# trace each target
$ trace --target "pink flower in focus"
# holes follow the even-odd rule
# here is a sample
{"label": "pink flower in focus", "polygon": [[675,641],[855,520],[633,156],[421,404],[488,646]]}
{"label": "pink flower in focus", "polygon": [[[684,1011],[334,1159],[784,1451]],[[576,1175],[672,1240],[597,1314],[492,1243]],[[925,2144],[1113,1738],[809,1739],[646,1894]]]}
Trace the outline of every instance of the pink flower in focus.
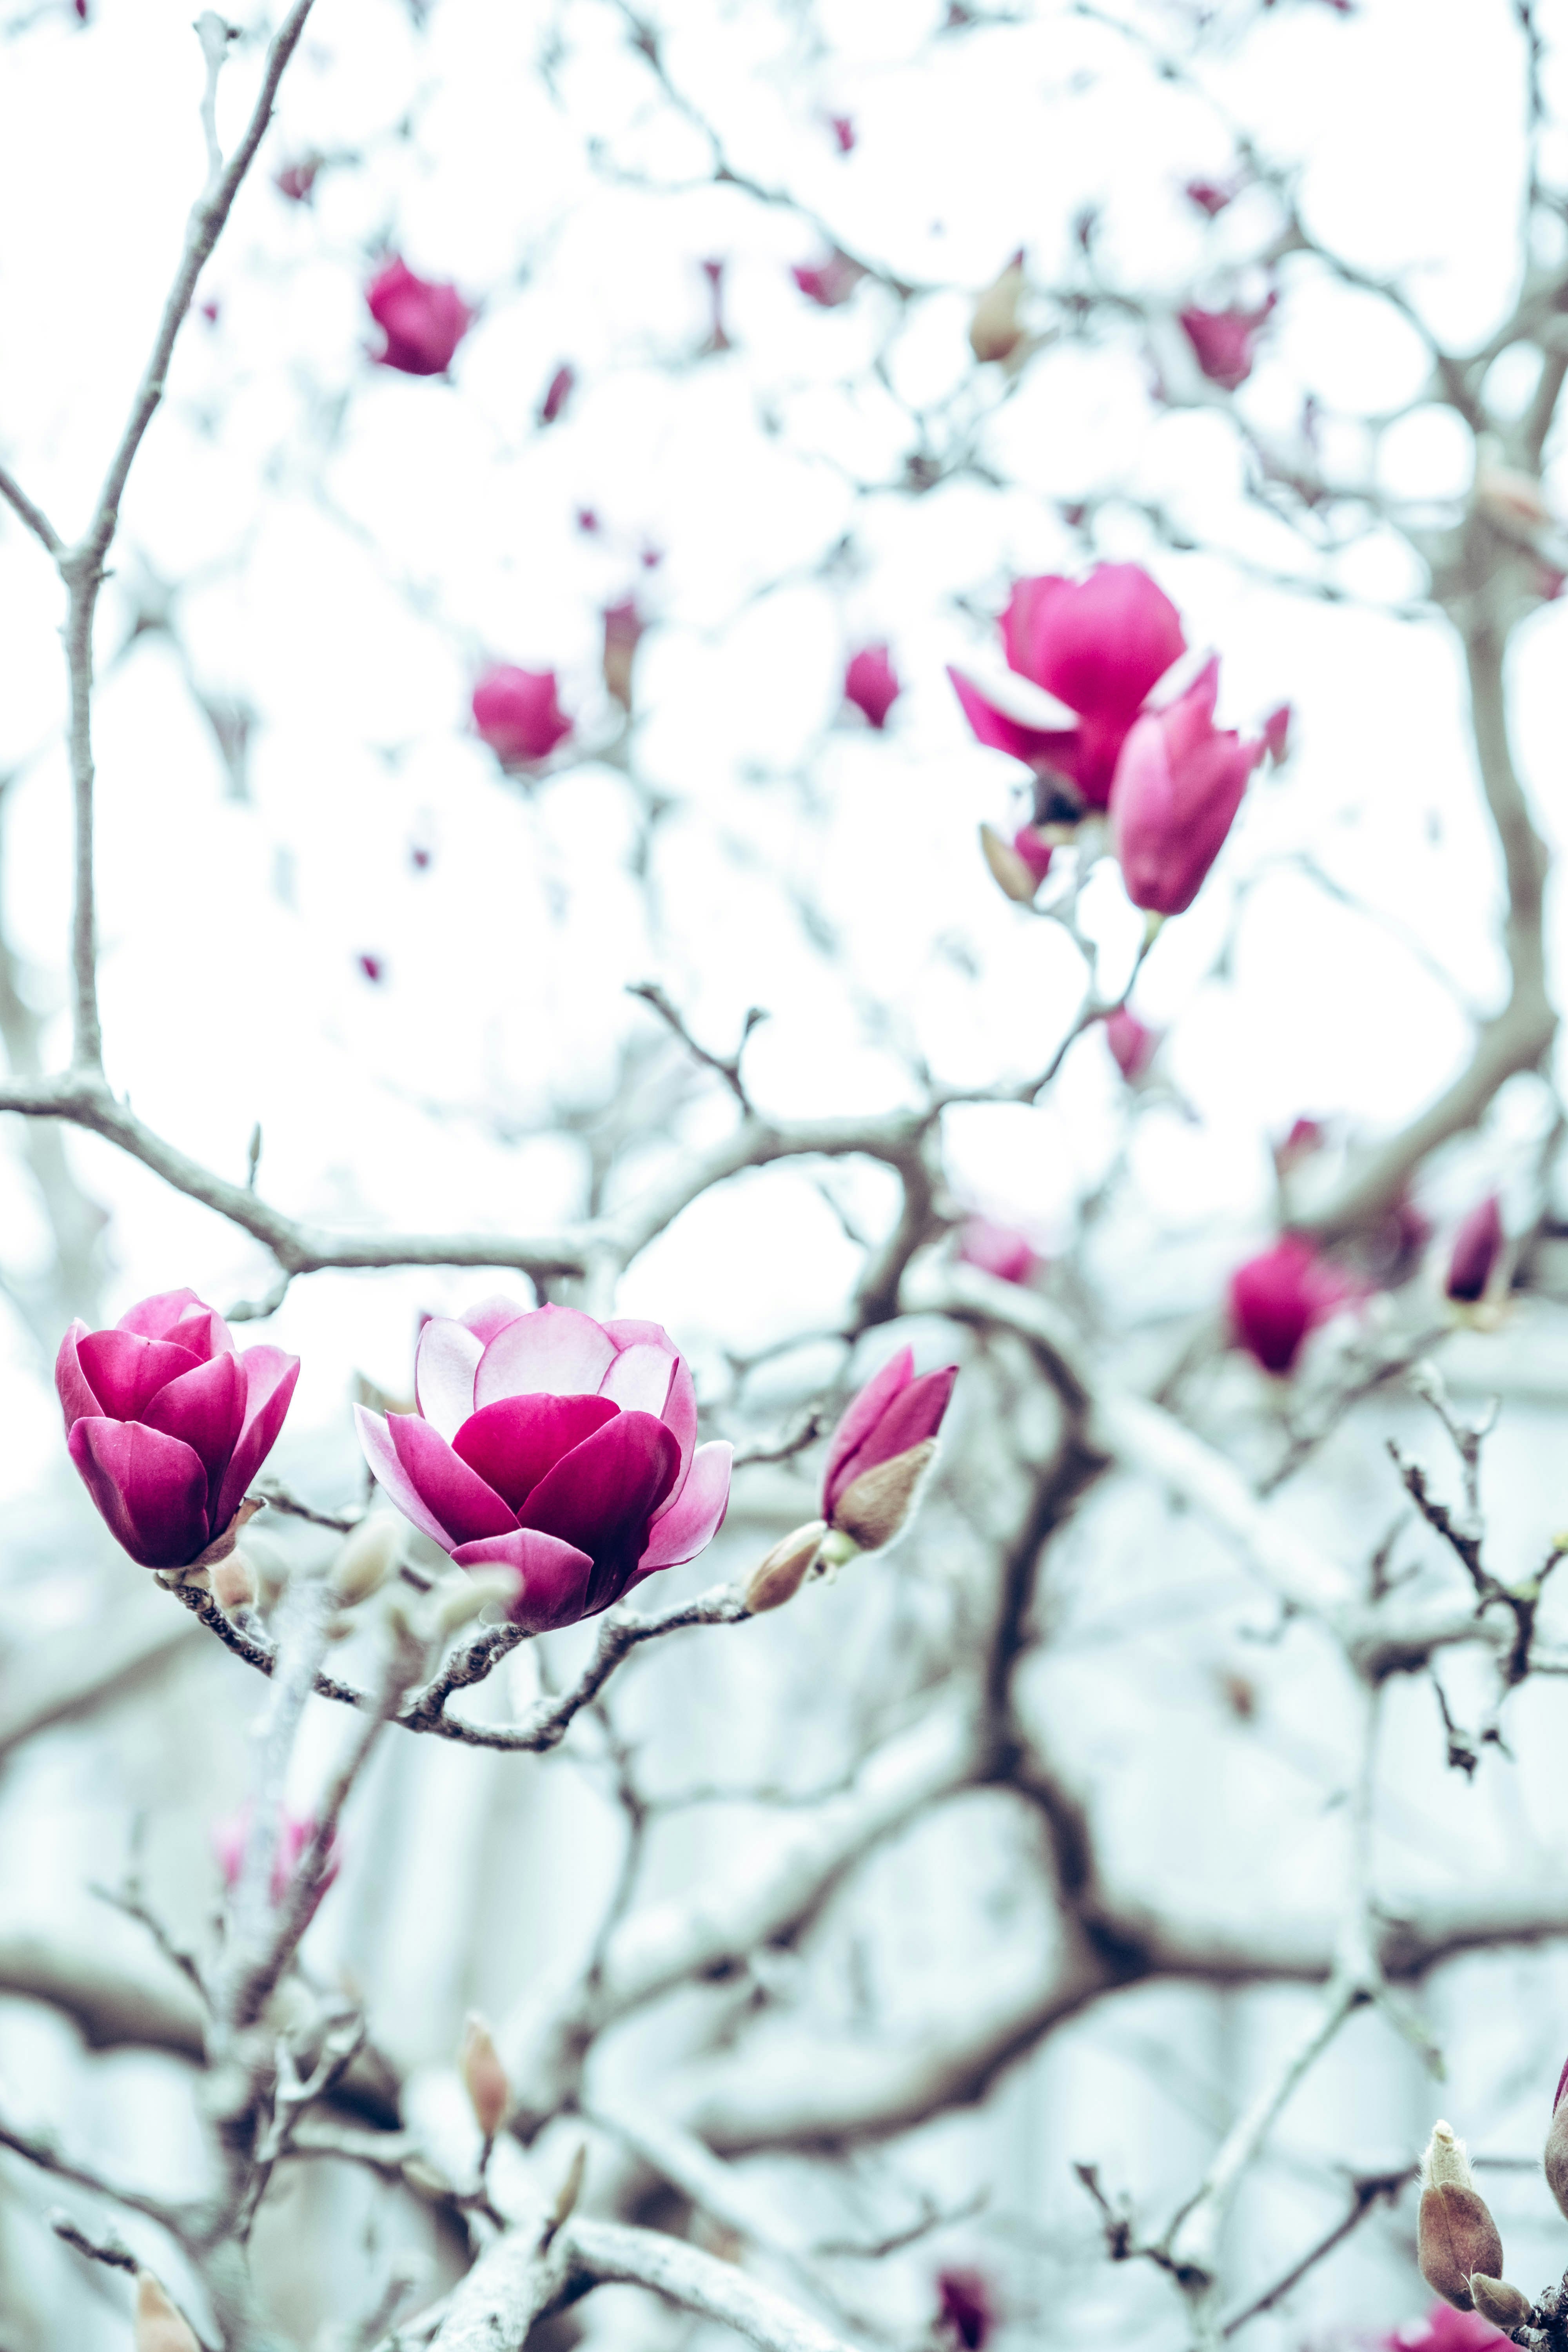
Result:
{"label": "pink flower in focus", "polygon": [[1124,1080],[1131,1084],[1142,1076],[1148,1068],[1160,1044],[1160,1034],[1145,1026],[1125,1005],[1106,1016],[1103,1026],[1108,1045]]}
{"label": "pink flower in focus", "polygon": [[1292,706],[1287,702],[1277,707],[1266,719],[1262,730],[1263,746],[1275,765],[1282,764],[1289,755],[1292,712]]}
{"label": "pink flower in focus", "polygon": [[575,373],[569,364],[563,363],[556,370],[546,391],[539,411],[539,421],[542,425],[548,425],[555,422],[563,412],[575,384]]}
{"label": "pink flower in focus", "polygon": [[1290,1373],[1307,1337],[1350,1296],[1350,1284],[1300,1235],[1286,1233],[1273,1247],[1238,1267],[1229,1280],[1229,1304],[1235,1342],[1250,1353],[1264,1370],[1281,1377]]}
{"label": "pink flower in focus", "polygon": [[821,1514],[831,1524],[848,1490],[869,1471],[915,1449],[936,1435],[948,1407],[958,1368],[952,1364],[916,1377],[912,1351],[907,1345],[896,1353],[853,1398],[831,1436],[824,1479]]}
{"label": "pink flower in focus", "polygon": [[474,688],[470,705],[477,731],[505,767],[530,766],[543,761],[572,730],[572,722],[558,708],[556,674],[552,670],[535,673],[510,665],[495,665],[486,670]]}
{"label": "pink flower in focus", "polygon": [[375,356],[376,363],[418,377],[444,374],[475,315],[450,283],[422,280],[395,257],[375,278],[366,292],[367,308],[385,336],[384,349]]}
{"label": "pink flower in focus", "polygon": [[1017,1231],[984,1217],[973,1217],[961,1228],[957,1255],[960,1260],[1008,1283],[1022,1284],[1027,1281],[1040,1261],[1026,1237]]}
{"label": "pink flower in focus", "polygon": [[844,682],[844,697],[862,712],[873,728],[884,730],[889,711],[902,690],[891,663],[886,644],[864,647],[852,656],[847,666]]}
{"label": "pink flower in focus", "polygon": [[866,272],[860,266],[836,247],[822,262],[810,266],[794,266],[791,273],[799,289],[815,304],[826,310],[840,307],[848,301]]}
{"label": "pink flower in focus", "polygon": [[133,1559],[153,1570],[189,1567],[231,1528],[252,1481],[279,1433],[295,1387],[300,1360],[265,1343],[238,1353],[224,1319],[186,1288],[148,1298],[132,1308],[113,1328],[90,1332],[79,1319],[72,1323],[59,1348],[55,1374],[72,1460],[111,1532]]}
{"label": "pink flower in focus", "polygon": [[971,2268],[952,2268],[940,2272],[936,2283],[939,2305],[937,2326],[966,2352],[982,2352],[997,2324],[997,2313],[991,2286],[983,2273]]}
{"label": "pink flower in focus", "polygon": [[1505,2346],[1512,2340],[1474,2311],[1460,2312],[1443,2301],[1436,2301],[1423,2320],[1408,2323],[1374,2340],[1378,2352],[1490,2352],[1490,2347]]}
{"label": "pink flower in focus", "polygon": [[856,129],[852,119],[843,116],[829,116],[828,125],[833,133],[839,153],[846,155],[853,152],[857,143]]}
{"label": "pink flower in focus", "polygon": [[1277,297],[1272,293],[1257,311],[1232,310],[1218,313],[1191,308],[1179,313],[1179,321],[1194,351],[1203,374],[1229,392],[1236,389],[1250,376],[1256,359],[1255,342],[1258,334],[1276,306]]}
{"label": "pink flower in focus", "polygon": [[979,741],[1009,753],[1046,774],[1064,778],[1090,808],[1107,805],[1121,750],[1149,692],[1186,648],[1175,607],[1140,566],[1100,564],[1081,583],[1051,574],[1017,581],[1000,625],[1008,667],[1068,706],[1081,722],[1073,730],[1047,730],[1021,723],[995,707],[959,672],[948,671],[966,716]]}
{"label": "pink flower in focus", "polygon": [[1110,806],[1113,839],[1129,897],[1140,907],[1168,917],[1190,907],[1229,832],[1251,772],[1262,755],[1262,741],[1243,744],[1235,731],[1214,729],[1212,716],[1217,693],[1218,660],[1211,660],[1190,688],[1167,707],[1142,717],[1129,733],[1118,762]]}
{"label": "pink flower in focus", "polygon": [[355,1407],[361,1443],[374,1475],[404,1515],[465,1569],[497,1562],[520,1570],[522,1584],[510,1612],[513,1622],[535,1633],[578,1622],[610,1606],[649,1573],[692,1559],[713,1539],[728,1504],[731,1447],[723,1442],[695,1446],[698,1412],[688,1365],[659,1325],[623,1318],[601,1324],[579,1311],[552,1305],[528,1311],[497,1297],[456,1319],[434,1316],[421,1329],[416,1359],[416,1412],[381,1415]]}
{"label": "pink flower in focus", "polygon": [[1457,1229],[1445,1285],[1446,1297],[1458,1304],[1475,1304],[1484,1297],[1504,1247],[1505,1237],[1498,1195],[1492,1192],[1468,1213]]}
{"label": "pink flower in focus", "polygon": [[[270,1898],[275,1907],[282,1906],[297,1874],[303,1854],[315,1835],[318,1825],[314,1816],[296,1817],[285,1811],[280,1819],[270,1881]],[[218,1822],[212,1832],[213,1847],[226,1885],[232,1893],[241,1875],[253,1811],[248,1804]],[[340,1842],[334,1837],[327,1851],[317,1884],[319,1895],[324,1895],[338,1875],[341,1866]]]}

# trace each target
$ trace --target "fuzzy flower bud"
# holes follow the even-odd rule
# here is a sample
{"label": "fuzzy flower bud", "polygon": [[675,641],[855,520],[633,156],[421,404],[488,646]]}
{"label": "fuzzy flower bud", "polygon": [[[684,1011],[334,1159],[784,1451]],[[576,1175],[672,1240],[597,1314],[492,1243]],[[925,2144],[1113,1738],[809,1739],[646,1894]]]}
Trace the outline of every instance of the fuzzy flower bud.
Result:
{"label": "fuzzy flower bud", "polygon": [[1474,2308],[1484,2318],[1506,2334],[1531,2323],[1533,2307],[1519,2290],[1507,2282],[1478,2273],[1471,2276],[1469,2284]]}
{"label": "fuzzy flower bud", "polygon": [[847,664],[844,680],[844,698],[859,709],[871,726],[879,731],[885,728],[889,711],[902,690],[886,644],[868,646],[856,652]]}
{"label": "fuzzy flower bud", "polygon": [[1417,2226],[1418,2264],[1426,2283],[1457,2310],[1475,2309],[1469,2284],[1472,2273],[1499,2279],[1503,2264],[1501,2242],[1491,2215],[1474,2187],[1466,2147],[1446,2121],[1437,2121],[1421,2161],[1421,2193]]}
{"label": "fuzzy flower bud", "polygon": [[333,1598],[343,1607],[353,1607],[377,1591],[396,1565],[403,1540],[402,1525],[389,1514],[378,1513],[365,1518],[346,1538],[332,1564],[330,1575],[330,1588]]}
{"label": "fuzzy flower bud", "polygon": [[604,634],[602,661],[602,673],[607,692],[627,712],[632,709],[634,661],[638,643],[647,625],[639,613],[635,600],[628,597],[605,609],[603,615]]}
{"label": "fuzzy flower bud", "polygon": [[505,2121],[511,2105],[510,2087],[498,2053],[489,2024],[478,2012],[470,2012],[466,2020],[458,2069],[481,2134],[487,2143],[493,2141]]}
{"label": "fuzzy flower bud", "polygon": [[1025,339],[1019,314],[1020,303],[1026,288],[1023,249],[1019,250],[978,298],[970,323],[969,339],[976,360],[982,362],[1004,362],[1013,357]]}
{"label": "fuzzy flower bud", "polygon": [[1131,1085],[1146,1072],[1161,1042],[1160,1034],[1149,1028],[1124,1005],[1107,1016],[1103,1024],[1106,1041],[1123,1079]]}
{"label": "fuzzy flower bud", "polygon": [[1565,2064],[1558,2084],[1543,2161],[1547,2183],[1560,2210],[1568,2217],[1568,2100],[1563,2097],[1568,2085],[1568,2064]]}
{"label": "fuzzy flower bud", "polygon": [[134,2352],[202,2352],[196,2336],[153,2273],[142,2268],[136,2273],[133,2336]]}
{"label": "fuzzy flower bud", "polygon": [[1015,845],[1009,843],[988,824],[982,823],[978,830],[983,853],[994,878],[1005,896],[1018,904],[1032,904],[1041,878]]}
{"label": "fuzzy flower bud", "polygon": [[816,1519],[798,1528],[775,1544],[753,1570],[745,1590],[745,1605],[755,1615],[780,1607],[795,1597],[816,1558],[827,1528],[826,1520]]}
{"label": "fuzzy flower bud", "polygon": [[257,1581],[251,1562],[242,1551],[237,1549],[210,1571],[210,1587],[220,1606],[230,1615],[254,1603],[257,1591]]}
{"label": "fuzzy flower bud", "polygon": [[1498,1196],[1493,1192],[1468,1213],[1457,1230],[1445,1286],[1446,1297],[1458,1304],[1470,1305],[1479,1302],[1486,1293],[1503,1251],[1505,1238]]}
{"label": "fuzzy flower bud", "polygon": [[934,1436],[864,1472],[841,1489],[834,1511],[834,1528],[850,1536],[859,1549],[868,1551],[883,1549],[892,1541],[912,1516],[919,1489],[939,1449]]}
{"label": "fuzzy flower bud", "polygon": [[958,1367],[952,1365],[915,1377],[912,1350],[906,1346],[884,1365],[850,1402],[831,1438],[823,1491],[823,1514],[833,1535],[847,1537],[858,1550],[879,1549],[891,1541],[910,1517],[920,1483],[935,1454],[935,1438],[950,1402]]}

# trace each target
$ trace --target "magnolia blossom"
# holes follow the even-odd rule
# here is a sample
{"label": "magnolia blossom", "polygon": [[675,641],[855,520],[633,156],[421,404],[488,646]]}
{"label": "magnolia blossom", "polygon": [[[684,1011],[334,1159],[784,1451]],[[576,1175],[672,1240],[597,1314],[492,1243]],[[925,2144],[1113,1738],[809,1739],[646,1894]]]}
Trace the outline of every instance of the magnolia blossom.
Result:
{"label": "magnolia blossom", "polygon": [[554,373],[545,393],[539,410],[539,421],[542,425],[548,425],[555,422],[563,412],[575,384],[575,373],[569,363],[562,363]]}
{"label": "magnolia blossom", "polygon": [[1027,1237],[1016,1230],[984,1217],[967,1219],[960,1232],[957,1254],[959,1259],[1005,1281],[1016,1284],[1026,1283],[1039,1261]]}
{"label": "magnolia blossom", "polygon": [[476,730],[505,766],[529,766],[542,761],[572,730],[572,721],[559,709],[555,671],[533,672],[509,665],[495,665],[485,671],[473,690],[471,707]]}
{"label": "magnolia blossom", "polygon": [[1227,390],[1236,390],[1250,374],[1255,362],[1257,335],[1274,310],[1278,298],[1271,292],[1262,306],[1254,311],[1232,309],[1219,313],[1192,308],[1179,313],[1179,322],[1191,344],[1203,374]]}
{"label": "magnolia blossom", "polygon": [[691,1373],[659,1325],[624,1318],[602,1324],[576,1310],[552,1305],[529,1311],[493,1297],[458,1319],[432,1317],[420,1334],[416,1366],[416,1412],[381,1415],[355,1407],[361,1442],[374,1473],[403,1514],[465,1569],[498,1563],[519,1570],[522,1584],[509,1614],[530,1633],[549,1630],[604,1611],[649,1573],[693,1559],[712,1539],[727,1509],[731,1447],[719,1441],[696,1447],[697,1412]]}
{"label": "magnolia blossom", "polygon": [[884,730],[891,708],[902,690],[890,659],[888,646],[884,644],[864,647],[853,655],[847,665],[844,680],[844,697],[863,713],[874,729]]}
{"label": "magnolia blossom", "polygon": [[284,197],[293,203],[303,204],[311,201],[315,183],[324,160],[321,155],[312,153],[282,167],[274,175],[274,184]]}
{"label": "magnolia blossom", "polygon": [[56,1379],[72,1460],[110,1530],[131,1557],[152,1570],[187,1568],[231,1534],[248,1486],[279,1436],[298,1379],[299,1360],[265,1343],[238,1353],[225,1320],[186,1288],[148,1298],[132,1308],[113,1328],[91,1332],[79,1318],[67,1331],[57,1358]]}
{"label": "magnolia blossom", "polygon": [[1349,1296],[1350,1285],[1339,1271],[1323,1261],[1308,1241],[1295,1234],[1286,1234],[1271,1248],[1237,1268],[1229,1282],[1229,1304],[1235,1340],[1266,1370],[1280,1377],[1291,1373],[1305,1340]]}
{"label": "magnolia blossom", "polygon": [[983,2352],[998,2322],[994,2294],[985,2275],[972,2268],[950,2268],[939,2273],[936,2283],[939,2306],[937,2326],[966,2352]]}
{"label": "magnolia blossom", "polygon": [[1498,1196],[1490,1193],[1466,1215],[1457,1230],[1444,1288],[1448,1299],[1462,1304],[1475,1304],[1484,1297],[1504,1247],[1505,1238]]}
{"label": "magnolia blossom", "polygon": [[1185,184],[1184,192],[1189,201],[1211,219],[1215,217],[1234,201],[1238,190],[1237,184],[1217,182],[1200,176],[1189,180]]}
{"label": "magnolia blossom", "polygon": [[409,270],[402,260],[395,257],[375,278],[366,291],[366,305],[385,336],[384,349],[376,356],[377,363],[419,377],[444,374],[475,315],[450,283],[424,280]]}
{"label": "magnolia blossom", "polygon": [[1210,660],[1190,688],[1171,704],[1141,719],[1128,735],[1117,765],[1110,806],[1113,839],[1128,894],[1136,905],[1166,917],[1189,908],[1229,832],[1251,772],[1263,754],[1261,740],[1243,743],[1234,730],[1218,730],[1212,725],[1218,677],[1218,660]]}
{"label": "magnolia blossom", "polygon": [[852,118],[845,116],[829,116],[826,121],[833,134],[839,152],[846,155],[853,152],[857,143],[856,127]]}
{"label": "magnolia blossom", "polygon": [[[1119,754],[1149,692],[1186,648],[1176,608],[1140,566],[1101,564],[1083,583],[1048,574],[1016,582],[1000,625],[1008,667],[1066,705],[1080,722],[1072,729],[1041,728],[1010,717],[958,671],[948,672],[977,740],[1032,765],[1042,778],[1065,782],[1081,803],[1102,809],[1109,801]],[[1050,794],[1042,788],[1037,813],[1044,820]]]}
{"label": "magnolia blossom", "polygon": [[1159,1033],[1148,1028],[1124,1005],[1106,1016],[1103,1025],[1108,1046],[1124,1079],[1131,1084],[1142,1076],[1150,1065],[1161,1041]]}
{"label": "magnolia blossom", "polygon": [[[275,1907],[282,1905],[297,1875],[303,1855],[318,1832],[314,1816],[297,1817],[285,1811],[279,1821],[269,1885],[270,1898]],[[212,1834],[214,1850],[226,1887],[232,1892],[241,1877],[253,1815],[247,1805],[216,1823]],[[341,1863],[339,1842],[334,1838],[328,1848],[315,1884],[323,1895],[340,1872]]]}
{"label": "magnolia blossom", "polygon": [[889,1542],[907,1521],[921,1476],[934,1452],[934,1442],[951,1400],[958,1368],[952,1364],[916,1377],[911,1349],[906,1346],[896,1353],[852,1400],[830,1438],[822,1494],[822,1516],[830,1528],[850,1537],[859,1549],[876,1549]]}
{"label": "magnolia blossom", "polygon": [[835,247],[819,264],[792,267],[792,275],[798,289],[815,304],[824,309],[838,308],[848,301],[866,273],[861,266]]}

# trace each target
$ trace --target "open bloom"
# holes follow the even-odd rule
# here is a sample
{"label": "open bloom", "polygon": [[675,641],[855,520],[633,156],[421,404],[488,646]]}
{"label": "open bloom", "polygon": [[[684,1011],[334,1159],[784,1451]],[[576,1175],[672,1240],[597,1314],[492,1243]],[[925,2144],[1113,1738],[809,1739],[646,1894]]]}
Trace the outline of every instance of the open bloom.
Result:
{"label": "open bloom", "polygon": [[901,689],[886,644],[861,648],[848,660],[844,679],[844,697],[862,712],[874,729],[882,730]]}
{"label": "open bloom", "polygon": [[906,1345],[878,1371],[851,1402],[832,1434],[824,1477],[822,1514],[829,1528],[850,1537],[858,1549],[869,1551],[889,1544],[908,1520],[921,1478],[934,1453],[936,1436],[949,1404],[958,1368],[952,1364],[916,1377],[911,1349]]}
{"label": "open bloom", "polygon": [[377,363],[420,377],[445,373],[474,316],[451,283],[423,280],[399,258],[394,258],[375,278],[366,291],[366,304],[385,338],[384,348],[376,357]]}
{"label": "open bloom", "polygon": [[960,672],[948,672],[977,740],[1025,761],[1043,776],[1064,780],[1089,807],[1106,807],[1121,748],[1151,689],[1185,649],[1180,617],[1168,597],[1139,565],[1102,563],[1082,583],[1051,575],[1017,581],[1000,625],[1008,667],[1078,713],[1079,723],[1070,730],[1027,725],[1001,710]]}
{"label": "open bloom", "polygon": [[1445,1286],[1447,1297],[1459,1304],[1475,1304],[1484,1297],[1504,1245],[1504,1233],[1498,1196],[1493,1192],[1468,1213],[1457,1229]]}
{"label": "open bloom", "polygon": [[510,665],[495,665],[485,671],[473,690],[471,707],[476,730],[505,766],[526,766],[541,762],[572,730],[572,722],[559,708],[554,670],[535,673]]}
{"label": "open bloom", "polygon": [[1271,293],[1264,304],[1254,312],[1234,309],[1216,313],[1191,308],[1179,313],[1179,321],[1193,349],[1202,373],[1226,390],[1236,390],[1250,374],[1256,360],[1256,338],[1275,307],[1277,298]]}
{"label": "open bloom", "polygon": [[1219,730],[1212,725],[1218,677],[1218,659],[1210,661],[1188,690],[1161,710],[1145,714],[1129,732],[1117,764],[1110,807],[1113,837],[1127,892],[1134,904],[1166,917],[1190,907],[1229,832],[1252,771],[1262,755],[1262,741],[1243,743],[1234,730]]}
{"label": "open bloom", "polygon": [[1230,1278],[1229,1301],[1235,1339],[1267,1372],[1289,1375],[1308,1336],[1349,1296],[1349,1285],[1337,1270],[1324,1262],[1308,1242],[1296,1234],[1286,1234],[1272,1248],[1239,1266]]}
{"label": "open bloom", "polygon": [[416,1413],[355,1412],[362,1444],[375,1476],[406,1517],[464,1569],[497,1562],[520,1571],[522,1584],[509,1614],[531,1633],[566,1625],[609,1607],[648,1573],[694,1559],[715,1536],[728,1504],[731,1447],[719,1441],[696,1447],[697,1404],[689,1367],[659,1325],[623,1318],[605,1323],[554,1304],[529,1311],[496,1297],[458,1319],[433,1317],[423,1328],[416,1360]]}
{"label": "open bloom", "polygon": [[136,1305],[110,1329],[91,1332],[79,1318],[67,1331],[57,1358],[56,1379],[72,1460],[110,1530],[131,1557],[145,1567],[162,1570],[189,1567],[232,1529],[247,1490],[280,1432],[298,1377],[299,1360],[267,1344],[237,1352],[225,1321],[189,1289],[156,1296]]}

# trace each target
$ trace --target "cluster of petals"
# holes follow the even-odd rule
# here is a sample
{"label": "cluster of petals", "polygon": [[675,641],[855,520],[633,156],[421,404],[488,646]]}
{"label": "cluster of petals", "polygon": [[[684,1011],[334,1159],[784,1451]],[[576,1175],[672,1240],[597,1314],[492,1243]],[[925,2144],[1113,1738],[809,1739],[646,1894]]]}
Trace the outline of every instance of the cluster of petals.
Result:
{"label": "cluster of petals", "polygon": [[90,1332],[79,1319],[71,1324],[58,1352],[56,1380],[72,1460],[112,1534],[134,1560],[155,1570],[186,1568],[229,1534],[253,1479],[279,1433],[297,1381],[299,1360],[268,1344],[238,1352],[224,1319],[186,1288],[142,1300],[111,1328]]}
{"label": "cluster of petals", "polygon": [[846,667],[843,688],[846,700],[859,709],[874,729],[884,730],[889,714],[902,690],[885,644],[862,647],[852,656]]}
{"label": "cluster of petals", "polygon": [[1234,308],[1217,312],[1191,308],[1177,314],[1203,375],[1226,390],[1235,391],[1248,378],[1256,362],[1256,340],[1276,305],[1277,298],[1272,292],[1255,311]]}
{"label": "cluster of petals", "polygon": [[1262,738],[1244,743],[1235,730],[1220,730],[1212,723],[1218,686],[1218,659],[1209,661],[1189,689],[1159,710],[1148,712],[1131,728],[1121,749],[1110,803],[1112,835],[1127,893],[1136,906],[1166,917],[1190,907],[1230,830],[1250,776],[1265,751]]}
{"label": "cluster of petals", "polygon": [[1264,1370],[1281,1378],[1291,1373],[1308,1336],[1352,1296],[1352,1285],[1339,1270],[1325,1261],[1302,1235],[1288,1232],[1269,1249],[1238,1266],[1230,1278],[1229,1302],[1233,1336]]}
{"label": "cluster of petals", "polygon": [[379,1414],[355,1408],[361,1441],[374,1474],[404,1515],[463,1568],[505,1564],[521,1578],[510,1617],[530,1633],[554,1629],[605,1610],[649,1573],[693,1559],[714,1537],[728,1505],[731,1448],[721,1441],[696,1446],[697,1409],[689,1369],[664,1330],[655,1323],[620,1318],[602,1324],[577,1310],[551,1305],[530,1310],[497,1297],[458,1318],[431,1318],[421,1332],[416,1364],[416,1412]]}
{"label": "cluster of petals", "polygon": [[855,1486],[869,1473],[914,1451],[936,1436],[947,1410],[957,1376],[956,1364],[915,1375],[912,1350],[907,1346],[899,1350],[854,1397],[831,1436],[824,1475],[821,1513],[831,1527],[843,1521]]}
{"label": "cluster of petals", "polygon": [[417,377],[445,374],[475,314],[450,283],[422,279],[396,257],[381,270],[365,291],[367,307],[384,337],[384,348],[375,355],[377,363]]}
{"label": "cluster of petals", "polygon": [[483,673],[473,689],[471,708],[475,730],[505,767],[525,767],[541,763],[572,731],[572,720],[560,709],[556,675],[552,669],[536,672],[508,665],[493,665]]}

